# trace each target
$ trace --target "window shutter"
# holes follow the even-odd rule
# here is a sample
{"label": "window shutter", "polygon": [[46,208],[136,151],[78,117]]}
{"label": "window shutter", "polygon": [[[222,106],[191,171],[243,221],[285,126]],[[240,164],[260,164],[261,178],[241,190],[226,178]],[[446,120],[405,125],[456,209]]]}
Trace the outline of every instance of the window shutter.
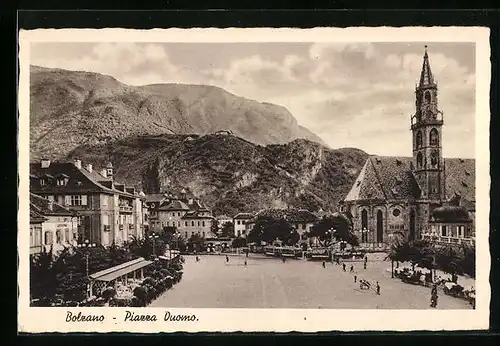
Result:
{"label": "window shutter", "polygon": [[83,195],[82,198],[82,205],[86,206],[87,204],[87,195]]}
{"label": "window shutter", "polygon": [[65,196],[65,205],[71,205],[71,196]]}

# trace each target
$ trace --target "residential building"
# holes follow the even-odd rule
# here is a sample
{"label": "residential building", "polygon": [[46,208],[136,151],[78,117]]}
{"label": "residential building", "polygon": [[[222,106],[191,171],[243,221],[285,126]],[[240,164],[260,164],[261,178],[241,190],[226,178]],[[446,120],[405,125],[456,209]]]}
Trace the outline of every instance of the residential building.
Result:
{"label": "residential building", "polygon": [[239,213],[233,217],[234,230],[236,238],[237,237],[246,237],[248,232],[247,231],[247,223],[248,221],[253,219],[254,215],[250,213]]}
{"label": "residential building", "polygon": [[212,232],[211,226],[214,221],[211,210],[192,194],[183,189],[179,193],[167,192],[161,194],[156,194],[146,195],[146,202],[149,206],[150,222],[156,226],[150,228],[159,232],[171,227],[176,228],[179,233],[186,239],[190,238],[193,234],[197,234],[205,238],[216,237]]}
{"label": "residential building", "polygon": [[87,240],[105,246],[113,244],[122,245],[133,236],[141,238],[144,234],[143,221],[142,198],[133,187],[128,187],[116,181],[114,177],[112,164],[108,164],[104,170],[96,171],[90,163],[83,167],[81,160],[75,159],[73,163],[67,162],[52,162],[48,160],[30,164],[30,191],[51,201],[55,202],[72,211],[78,213],[78,233],[80,240]]}
{"label": "residential building", "polygon": [[[361,243],[373,243],[386,244],[397,235],[410,240],[417,239],[441,226],[443,207],[458,199],[469,207],[463,207],[470,211],[472,226],[474,222],[475,196],[475,159],[443,158],[442,147],[443,114],[438,108],[438,88],[431,71],[428,54],[426,49],[419,82],[415,90],[416,111],[411,118],[412,146],[413,157],[369,156],[351,189],[341,204],[341,210],[352,219],[354,230]],[[458,224],[466,221],[460,213],[450,215],[459,215]],[[450,221],[447,215],[445,224]]]}
{"label": "residential building", "polygon": [[39,213],[34,210],[34,208],[32,208],[30,203],[30,255],[33,255],[42,252],[43,248],[43,228],[42,224],[48,219]]}
{"label": "residential building", "polygon": [[58,204],[51,200],[46,199],[40,196],[30,193],[30,218],[34,223],[30,222],[30,254],[42,252],[44,247],[47,252],[51,247],[55,253],[61,250],[65,247],[75,246],[77,239],[77,217],[76,213]]}

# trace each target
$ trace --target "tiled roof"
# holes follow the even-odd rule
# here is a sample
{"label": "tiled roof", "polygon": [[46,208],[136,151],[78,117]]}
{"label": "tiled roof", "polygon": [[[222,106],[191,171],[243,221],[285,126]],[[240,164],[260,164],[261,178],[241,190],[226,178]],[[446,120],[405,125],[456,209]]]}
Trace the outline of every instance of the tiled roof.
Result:
{"label": "tiled roof", "polygon": [[[112,180],[105,178],[94,170],[90,171],[83,167],[79,169],[73,163],[65,162],[53,162],[46,168],[42,168],[40,163],[30,163],[30,190],[35,193],[44,194],[58,194],[77,193],[104,192],[122,195],[122,196],[137,197],[137,195],[115,189],[112,184]],[[44,185],[40,185],[40,177],[52,177],[51,179],[57,178],[61,173],[69,177],[67,184],[63,186],[57,186],[55,182],[51,181]]]}
{"label": "tiled roof", "polygon": [[279,219],[283,218],[291,222],[316,222],[319,218],[311,212],[307,210],[303,209],[266,209],[258,212],[253,219],[252,222],[255,222],[258,217],[270,217],[275,219]]}
{"label": "tiled roof", "polygon": [[[359,175],[345,199],[347,201],[377,199],[383,200],[392,199],[399,199],[406,200],[419,197],[419,189],[415,178],[411,170],[412,157],[406,157],[370,156],[365,163]],[[446,158],[444,162],[445,188],[446,199],[449,200],[458,194],[470,201],[475,201],[475,159],[466,159]]]}
{"label": "tiled roof", "polygon": [[470,215],[465,207],[457,206],[445,206],[434,209],[432,213],[432,217],[431,221],[434,222],[450,223],[459,222],[471,222]]}
{"label": "tiled roof", "polygon": [[[31,216],[31,210],[43,216],[74,216],[75,213],[54,202],[49,201],[49,200],[37,195],[30,193],[30,218]],[[52,209],[50,209],[50,204],[52,204]]]}
{"label": "tiled roof", "polygon": [[251,219],[255,216],[253,214],[247,213],[239,213],[234,216],[234,219]]}
{"label": "tiled roof", "polygon": [[48,219],[46,218],[35,210],[34,209],[36,208],[32,208],[30,203],[30,224],[41,223],[42,223]]}
{"label": "tiled roof", "polygon": [[183,215],[181,219],[214,219],[214,217],[209,215],[199,215],[202,214],[197,211],[190,211]]}
{"label": "tiled roof", "polygon": [[179,200],[172,200],[171,202],[167,204],[160,207],[159,210],[166,211],[170,210],[181,211],[189,210],[190,208],[183,202]]}
{"label": "tiled roof", "polygon": [[165,198],[164,194],[147,194],[146,197],[146,203],[158,203],[164,200]]}

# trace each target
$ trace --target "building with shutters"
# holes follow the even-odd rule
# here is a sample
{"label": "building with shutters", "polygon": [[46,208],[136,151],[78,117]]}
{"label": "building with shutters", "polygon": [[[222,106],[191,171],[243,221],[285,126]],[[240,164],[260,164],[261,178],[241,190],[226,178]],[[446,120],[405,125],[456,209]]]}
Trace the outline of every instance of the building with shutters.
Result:
{"label": "building with shutters", "polygon": [[58,204],[51,200],[46,199],[40,196],[30,193],[30,254],[41,253],[44,249],[49,252],[51,247],[55,253],[67,247],[75,245],[78,238],[77,217],[76,213]]}
{"label": "building with shutters", "polygon": [[105,246],[113,244],[122,245],[133,236],[141,238],[144,234],[142,201],[144,198],[132,187],[128,187],[114,180],[112,163],[102,170],[95,170],[91,164],[83,166],[81,161],[77,159],[72,162],[52,162],[48,160],[30,164],[30,192],[56,203],[78,214],[78,241],[87,240]]}
{"label": "building with shutters", "polygon": [[354,230],[361,243],[389,243],[394,237],[402,237],[410,240],[422,238],[431,233],[438,238],[445,237],[447,242],[449,237],[461,238],[474,236],[473,230],[475,210],[475,159],[443,158],[442,151],[443,114],[438,107],[438,87],[431,70],[428,53],[426,48],[419,82],[415,90],[415,112],[411,117],[412,157],[370,156],[366,161],[351,189],[341,204],[341,211],[352,218]]}

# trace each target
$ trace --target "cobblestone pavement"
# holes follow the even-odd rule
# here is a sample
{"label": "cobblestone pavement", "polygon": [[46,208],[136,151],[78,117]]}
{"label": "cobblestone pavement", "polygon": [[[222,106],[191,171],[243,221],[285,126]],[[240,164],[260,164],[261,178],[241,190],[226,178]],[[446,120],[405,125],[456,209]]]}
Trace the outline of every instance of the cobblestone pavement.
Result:
{"label": "cobblestone pavement", "polygon": [[[342,266],[328,263],[324,269],[321,262],[313,262],[302,260],[288,260],[284,263],[277,259],[253,255],[248,258],[241,256],[230,256],[228,264],[224,256],[209,255],[200,257],[200,262],[196,262],[194,256],[187,256],[182,280],[152,303],[151,307],[232,308],[326,308],[349,309],[430,309],[430,288],[403,283],[398,279],[391,279],[390,262],[384,261],[369,261],[365,271],[362,262],[346,262],[347,271],[343,273]],[[439,293],[438,309],[471,309],[470,305],[465,301]],[[359,278],[367,280],[373,285],[378,281],[382,289],[378,296],[374,290],[360,290]],[[354,274],[349,272],[352,263],[354,267]],[[358,282],[354,283],[354,275],[358,276]]]}

